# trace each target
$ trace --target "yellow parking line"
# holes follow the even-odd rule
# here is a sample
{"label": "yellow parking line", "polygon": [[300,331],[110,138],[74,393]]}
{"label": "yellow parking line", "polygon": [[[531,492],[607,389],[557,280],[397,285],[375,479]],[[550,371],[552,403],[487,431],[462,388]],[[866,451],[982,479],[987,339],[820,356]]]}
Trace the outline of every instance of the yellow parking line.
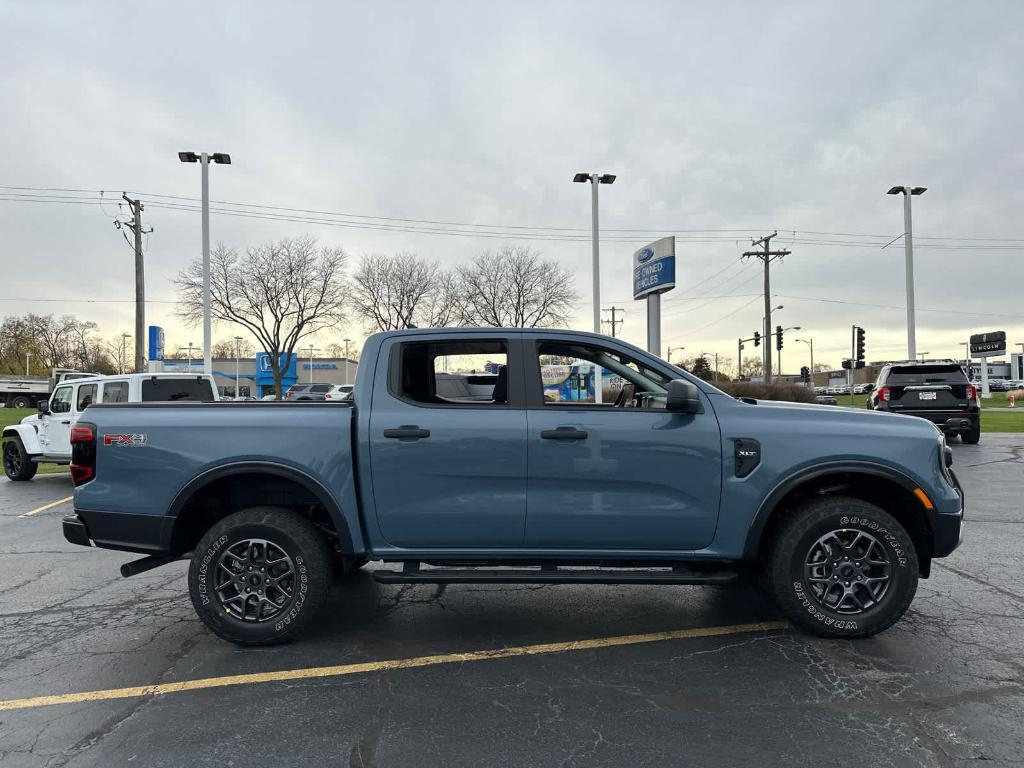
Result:
{"label": "yellow parking line", "polygon": [[73,500],[73,495],[39,507],[23,514],[18,516],[21,518],[29,517],[50,509]]}
{"label": "yellow parking line", "polygon": [[711,637],[744,633],[787,629],[790,625],[786,621],[775,621],[713,627],[688,629],[601,638],[410,658],[217,677],[141,686],[5,700],[0,700],[0,711],[117,699],[122,699],[249,684],[344,676],[370,672],[387,671],[457,663],[641,644],[677,639]]}

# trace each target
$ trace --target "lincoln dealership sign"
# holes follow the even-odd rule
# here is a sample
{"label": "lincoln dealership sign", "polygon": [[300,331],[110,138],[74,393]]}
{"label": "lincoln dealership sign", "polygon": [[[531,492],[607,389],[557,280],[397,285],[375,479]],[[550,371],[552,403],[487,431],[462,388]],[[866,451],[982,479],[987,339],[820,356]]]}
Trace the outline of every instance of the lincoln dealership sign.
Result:
{"label": "lincoln dealership sign", "polygon": [[675,287],[675,238],[670,236],[659,240],[635,252],[633,259],[633,298],[640,299],[655,294],[660,294]]}

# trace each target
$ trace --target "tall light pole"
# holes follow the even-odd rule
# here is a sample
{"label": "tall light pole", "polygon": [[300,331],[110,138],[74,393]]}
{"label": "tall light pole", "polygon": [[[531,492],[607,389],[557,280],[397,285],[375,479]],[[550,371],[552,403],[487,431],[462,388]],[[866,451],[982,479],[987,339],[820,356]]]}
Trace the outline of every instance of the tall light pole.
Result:
{"label": "tall light pole", "polygon": [[894,186],[886,193],[891,195],[904,194],[905,244],[905,259],[907,310],[908,357],[911,361],[917,357],[916,346],[914,291],[913,254],[912,228],[911,197],[923,194],[927,188],[922,187]]}
{"label": "tall light pole", "polygon": [[686,348],[683,346],[671,347],[667,347],[667,352],[666,361],[671,363],[671,354],[675,351],[680,351]]}
{"label": "tall light pole", "polygon": [[352,340],[348,338],[343,339],[345,346],[345,370],[344,383],[349,385],[349,347]]}
{"label": "tall light pole", "polygon": [[[187,349],[188,359],[187,368],[187,372],[190,373],[192,372],[192,352],[194,348],[194,344],[189,341]],[[179,347],[179,352],[185,348]]]}
{"label": "tall light pole", "polygon": [[[776,340],[777,347],[778,369],[778,376],[782,377],[781,347],[778,346],[778,340]],[[801,330],[801,326],[793,326],[793,327],[782,328],[783,332],[793,330]]]}
{"label": "tall light pole", "polygon": [[239,395],[239,367],[240,347],[240,343],[243,337],[237,336],[234,337],[235,345],[235,358],[236,364],[235,385],[235,398],[238,399]]}
{"label": "tall light pole", "polygon": [[574,174],[573,182],[578,183],[584,183],[589,181],[592,185],[592,250],[593,294],[593,329],[595,333],[601,334],[600,278],[599,253],[598,184],[613,184],[617,177],[611,174],[581,173]]}
{"label": "tall light pole", "polygon": [[26,376],[30,376],[30,367],[29,363],[31,355],[31,352],[26,351]]}
{"label": "tall light pole", "polygon": [[795,339],[795,341],[801,342],[809,344],[810,352],[810,365],[811,383],[812,389],[814,385],[814,368],[813,345],[813,338],[809,339]]}
{"label": "tall light pole", "polygon": [[[126,339],[132,335],[128,333],[121,333],[121,351],[119,363],[119,373],[124,374],[126,366]],[[140,370],[135,372],[141,372]]]}
{"label": "tall light pole", "polygon": [[313,366],[314,352],[317,351],[311,343],[308,348],[310,364],[309,362],[309,383],[312,384],[313,382]]}
{"label": "tall light pole", "polygon": [[179,161],[186,163],[201,162],[202,215],[203,283],[203,331],[204,335],[203,348],[204,373],[212,374],[212,358],[211,353],[212,335],[211,312],[209,220],[209,177],[208,170],[210,160],[218,164],[231,164],[230,154],[222,153],[212,153],[178,152]]}

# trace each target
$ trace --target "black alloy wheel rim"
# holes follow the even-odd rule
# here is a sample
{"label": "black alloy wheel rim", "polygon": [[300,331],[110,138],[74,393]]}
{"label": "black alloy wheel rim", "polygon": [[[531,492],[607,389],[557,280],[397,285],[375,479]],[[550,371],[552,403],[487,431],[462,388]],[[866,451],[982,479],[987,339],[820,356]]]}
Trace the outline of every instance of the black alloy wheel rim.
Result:
{"label": "black alloy wheel rim", "polygon": [[293,596],[296,584],[296,573],[292,557],[280,546],[264,539],[246,539],[235,543],[223,551],[217,561],[214,578],[214,592],[223,611],[242,622],[260,623],[272,620],[282,612]]}
{"label": "black alloy wheel rim", "polygon": [[875,537],[864,531],[853,529],[836,529],[821,537],[810,547],[803,566],[804,578],[815,600],[824,608],[845,615],[860,614],[878,605],[887,594],[891,578],[891,563],[887,551]]}
{"label": "black alloy wheel rim", "polygon": [[5,471],[11,475],[15,475],[19,474],[22,468],[22,458],[13,441],[10,441],[4,444],[3,453],[3,459]]}

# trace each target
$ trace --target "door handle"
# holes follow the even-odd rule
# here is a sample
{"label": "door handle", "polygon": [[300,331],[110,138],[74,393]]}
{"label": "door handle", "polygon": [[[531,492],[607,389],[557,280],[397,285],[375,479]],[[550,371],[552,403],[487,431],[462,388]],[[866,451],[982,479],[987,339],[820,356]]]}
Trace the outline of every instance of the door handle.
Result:
{"label": "door handle", "polygon": [[64,425],[68,425],[71,423],[70,420],[65,420],[67,421],[61,421],[61,424]]}
{"label": "door handle", "polygon": [[561,427],[556,429],[544,430],[541,433],[541,439],[566,440],[575,440],[586,439],[589,434],[585,431],[569,427]]}
{"label": "door handle", "polygon": [[387,429],[383,431],[384,438],[403,439],[407,439],[411,438],[415,439],[426,438],[430,436],[431,431],[414,426],[403,426],[399,428]]}

